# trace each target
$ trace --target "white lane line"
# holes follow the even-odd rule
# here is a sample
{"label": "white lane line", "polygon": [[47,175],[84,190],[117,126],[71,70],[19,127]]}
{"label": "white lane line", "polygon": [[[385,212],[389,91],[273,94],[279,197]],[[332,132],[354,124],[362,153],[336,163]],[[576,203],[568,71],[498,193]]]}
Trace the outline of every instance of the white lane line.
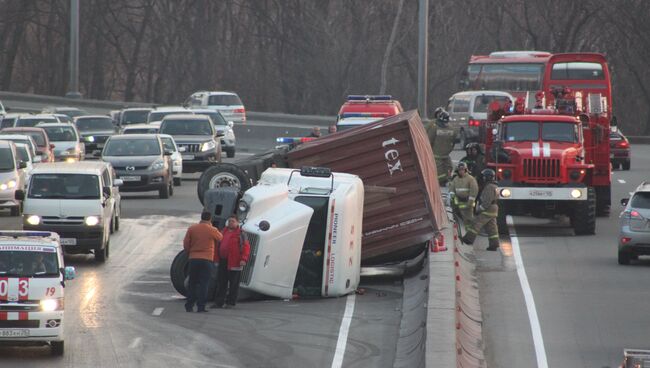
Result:
{"label": "white lane line", "polygon": [[141,341],[141,337],[136,337],[129,346],[130,349],[134,349],[138,347]]}
{"label": "white lane line", "polygon": [[626,182],[626,181],[622,179],[618,179],[618,182],[622,184],[625,184]]}
{"label": "white lane line", "polygon": [[164,309],[165,308],[159,307],[157,308],[155,308],[152,313],[153,316],[160,316],[162,313]]}
{"label": "white lane line", "polygon": [[524,297],[527,309],[532,332],[535,349],[538,368],[548,368],[548,363],[538,316],[534,301],[533,294],[529,284],[522,257],[517,236],[515,232],[512,216],[508,215],[506,219],[509,228],[511,241],[517,272]]}
{"label": "white lane line", "polygon": [[345,308],[340,327],[336,350],[334,356],[331,367],[334,368],[338,368],[342,367],[343,360],[346,348],[348,336],[349,329],[354,311],[355,301],[356,294],[352,294],[348,295]]}

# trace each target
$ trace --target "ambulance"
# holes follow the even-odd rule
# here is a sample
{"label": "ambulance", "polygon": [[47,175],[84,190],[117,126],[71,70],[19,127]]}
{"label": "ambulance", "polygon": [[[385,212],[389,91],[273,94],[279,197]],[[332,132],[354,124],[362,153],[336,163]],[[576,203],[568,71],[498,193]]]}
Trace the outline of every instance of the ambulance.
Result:
{"label": "ambulance", "polygon": [[62,355],[64,351],[63,323],[64,319],[64,292],[65,282],[75,278],[75,267],[64,267],[64,262],[59,235],[53,232],[31,231],[0,231],[0,343],[27,345],[43,345],[50,344],[52,355]]}

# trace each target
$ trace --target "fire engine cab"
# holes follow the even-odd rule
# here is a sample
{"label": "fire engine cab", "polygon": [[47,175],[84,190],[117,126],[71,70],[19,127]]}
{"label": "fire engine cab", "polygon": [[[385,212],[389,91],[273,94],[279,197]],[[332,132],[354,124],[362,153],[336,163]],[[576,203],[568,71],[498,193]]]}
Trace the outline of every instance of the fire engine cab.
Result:
{"label": "fire engine cab", "polygon": [[51,232],[29,231],[0,231],[0,342],[24,344],[50,344],[54,355],[62,355],[64,351],[63,323],[64,319],[64,291],[65,281],[75,279],[75,267],[64,267],[64,262],[59,235]]}

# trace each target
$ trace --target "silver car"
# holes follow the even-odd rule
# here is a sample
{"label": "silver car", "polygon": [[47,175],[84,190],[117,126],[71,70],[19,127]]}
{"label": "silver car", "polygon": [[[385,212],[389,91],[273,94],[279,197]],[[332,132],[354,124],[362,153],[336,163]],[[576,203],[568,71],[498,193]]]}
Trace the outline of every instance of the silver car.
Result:
{"label": "silver car", "polygon": [[635,191],[630,198],[625,198],[621,200],[621,204],[625,207],[619,216],[620,220],[620,231],[618,243],[618,263],[622,265],[627,265],[632,260],[636,260],[641,255],[650,255],[650,182],[643,182]]}

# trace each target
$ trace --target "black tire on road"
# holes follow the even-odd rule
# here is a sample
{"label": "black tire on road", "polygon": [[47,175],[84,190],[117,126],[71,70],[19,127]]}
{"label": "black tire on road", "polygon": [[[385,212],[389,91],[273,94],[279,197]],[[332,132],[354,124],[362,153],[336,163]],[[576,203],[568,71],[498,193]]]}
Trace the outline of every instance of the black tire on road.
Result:
{"label": "black tire on road", "polygon": [[587,187],[587,200],[578,201],[574,208],[571,221],[574,231],[576,235],[590,235],[595,234],[596,216],[596,195],[594,187]]}
{"label": "black tire on road", "polygon": [[235,187],[241,192],[248,190],[251,186],[251,181],[248,175],[236,165],[228,163],[219,163],[210,167],[201,174],[197,186],[197,194],[201,204],[204,204],[204,193],[209,189],[221,187]]}
{"label": "black tire on road", "polygon": [[115,230],[115,231],[119,231],[120,227],[120,216],[116,216],[115,219],[115,224],[114,222]]}
{"label": "black tire on road", "polygon": [[107,241],[103,248],[96,248],[94,251],[94,257],[96,262],[100,263],[104,263],[109,256],[109,241]]}
{"label": "black tire on road", "polygon": [[169,183],[169,189],[170,197],[174,195],[174,189],[173,180],[170,180]]}
{"label": "black tire on road", "polygon": [[[170,276],[174,289],[182,295],[186,297],[188,296],[188,291],[187,287],[189,276],[189,259],[186,251],[182,250],[177,254],[172,262],[170,269]],[[216,293],[217,279],[216,266],[212,273],[212,275],[208,289],[208,300],[213,301]]]}
{"label": "black tire on road", "polygon": [[623,251],[619,250],[618,253],[618,264],[621,265],[629,265],[632,257],[631,256],[628,252]]}
{"label": "black tire on road", "polygon": [[64,341],[53,341],[49,344],[51,344],[51,354],[54,356],[62,356],[64,353]]}
{"label": "black tire on road", "polygon": [[622,163],[622,169],[627,171],[630,170],[631,165],[631,161],[629,160],[628,160]]}
{"label": "black tire on road", "polygon": [[21,212],[20,214],[21,210],[20,205],[12,207],[11,207],[10,211],[10,215],[15,217],[16,216],[20,216]]}
{"label": "black tire on road", "polygon": [[173,179],[174,185],[177,186],[181,186],[182,184],[182,179],[179,177],[177,177]]}
{"label": "black tire on road", "polygon": [[165,187],[160,189],[159,190],[159,198],[163,199],[167,199],[170,197],[169,186],[170,185],[165,185]]}

